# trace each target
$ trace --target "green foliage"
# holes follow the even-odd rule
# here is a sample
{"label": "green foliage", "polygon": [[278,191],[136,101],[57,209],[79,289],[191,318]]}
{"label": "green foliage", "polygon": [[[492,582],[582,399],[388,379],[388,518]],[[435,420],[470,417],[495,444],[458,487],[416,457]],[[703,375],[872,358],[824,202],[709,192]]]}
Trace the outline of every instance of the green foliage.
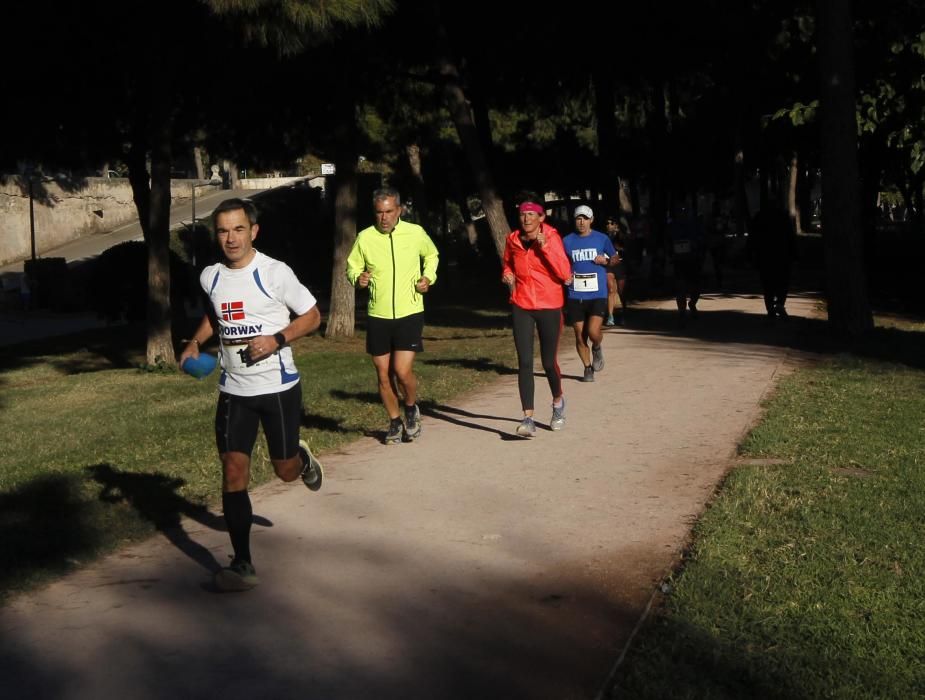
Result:
{"label": "green foliage", "polygon": [[381,24],[382,16],[394,10],[394,0],[202,0],[215,14],[232,22],[240,29],[248,42],[263,46],[275,47],[281,54],[296,54],[331,38],[342,28],[358,26],[372,28]]}
{"label": "green foliage", "polygon": [[798,101],[791,107],[781,109],[774,113],[773,119],[787,119],[795,126],[799,126],[813,122],[815,120],[819,106],[819,99],[811,101],[808,105]]}

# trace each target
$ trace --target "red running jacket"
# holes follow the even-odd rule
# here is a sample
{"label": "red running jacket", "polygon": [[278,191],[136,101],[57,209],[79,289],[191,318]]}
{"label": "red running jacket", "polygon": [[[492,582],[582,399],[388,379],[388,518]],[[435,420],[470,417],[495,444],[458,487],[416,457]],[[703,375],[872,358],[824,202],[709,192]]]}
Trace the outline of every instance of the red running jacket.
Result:
{"label": "red running jacket", "polygon": [[556,229],[542,222],[542,230],[546,238],[546,244],[542,247],[536,244],[526,247],[522,243],[519,230],[515,230],[507,238],[503,257],[502,278],[509,272],[513,273],[515,282],[509,301],[524,309],[534,310],[545,309],[559,309],[563,307],[565,298],[563,285],[571,275],[571,265],[567,256],[560,236]]}

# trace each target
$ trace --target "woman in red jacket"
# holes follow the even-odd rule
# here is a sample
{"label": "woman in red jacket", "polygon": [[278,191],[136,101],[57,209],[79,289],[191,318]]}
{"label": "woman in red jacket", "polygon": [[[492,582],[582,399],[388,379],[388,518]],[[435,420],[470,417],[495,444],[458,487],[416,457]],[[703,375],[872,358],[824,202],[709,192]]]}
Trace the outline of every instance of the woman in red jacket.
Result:
{"label": "woman in red jacket", "polygon": [[561,430],[565,421],[565,405],[557,356],[557,350],[562,326],[563,286],[571,279],[571,267],[558,232],[545,222],[545,211],[541,204],[527,200],[519,206],[520,228],[507,237],[503,259],[502,281],[510,287],[514,338],[518,359],[518,385],[524,417],[517,429],[518,436],[529,437],[535,434],[533,355],[535,328],[539,336],[541,361],[553,397],[552,416],[549,426],[551,430]]}

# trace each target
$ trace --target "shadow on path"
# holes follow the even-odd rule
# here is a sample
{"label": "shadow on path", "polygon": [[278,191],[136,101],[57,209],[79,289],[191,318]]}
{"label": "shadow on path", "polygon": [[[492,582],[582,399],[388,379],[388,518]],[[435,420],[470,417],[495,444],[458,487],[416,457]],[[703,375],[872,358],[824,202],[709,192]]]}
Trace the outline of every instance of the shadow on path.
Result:
{"label": "shadow on path", "polygon": [[[182,526],[181,517],[186,517],[213,530],[226,531],[224,518],[211,512],[205,507],[191,502],[179,495],[176,491],[185,484],[184,480],[157,474],[143,474],[120,471],[107,464],[99,464],[85,468],[92,479],[102,486],[99,496],[100,501],[111,504],[125,503],[135,509],[141,517],[149,522],[182,552],[210,572],[216,571],[222,567],[207,549],[192,539]],[[272,526],[271,522],[256,516],[254,520],[259,525]]]}
{"label": "shadow on path", "polygon": [[429,401],[422,401],[419,407],[423,415],[462,427],[496,434],[503,440],[513,440],[518,441],[522,439],[513,432],[507,432],[475,422],[460,419],[455,416],[463,416],[467,418],[509,421],[519,424],[521,419],[515,418],[476,414],[457,408]]}

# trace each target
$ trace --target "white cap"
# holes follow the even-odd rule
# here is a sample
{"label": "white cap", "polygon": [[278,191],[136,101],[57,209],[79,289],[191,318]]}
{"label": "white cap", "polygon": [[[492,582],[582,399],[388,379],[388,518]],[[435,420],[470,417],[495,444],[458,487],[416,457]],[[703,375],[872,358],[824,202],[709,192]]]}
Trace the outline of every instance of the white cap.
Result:
{"label": "white cap", "polygon": [[589,219],[593,219],[593,211],[589,206],[585,205],[581,205],[576,208],[574,212],[574,217],[584,216]]}

